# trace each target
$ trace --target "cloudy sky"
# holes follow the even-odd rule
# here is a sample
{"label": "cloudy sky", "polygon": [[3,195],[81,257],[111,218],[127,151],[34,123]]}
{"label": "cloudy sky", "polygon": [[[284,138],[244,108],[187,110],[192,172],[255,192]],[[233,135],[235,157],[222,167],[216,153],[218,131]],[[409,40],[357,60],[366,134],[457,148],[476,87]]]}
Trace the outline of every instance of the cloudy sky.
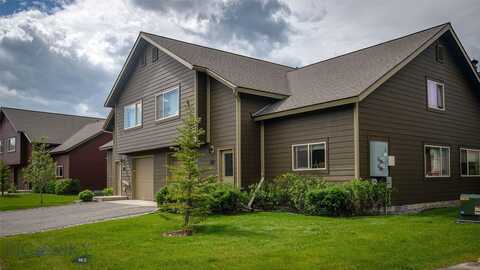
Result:
{"label": "cloudy sky", "polygon": [[359,1],[283,0],[200,0],[32,0],[0,0],[0,105],[103,117],[109,111],[102,105],[139,31],[144,31],[227,50],[293,66],[301,66],[358,49],[446,22],[451,22],[471,58],[480,58],[480,0],[406,0],[400,1],[366,0]]}

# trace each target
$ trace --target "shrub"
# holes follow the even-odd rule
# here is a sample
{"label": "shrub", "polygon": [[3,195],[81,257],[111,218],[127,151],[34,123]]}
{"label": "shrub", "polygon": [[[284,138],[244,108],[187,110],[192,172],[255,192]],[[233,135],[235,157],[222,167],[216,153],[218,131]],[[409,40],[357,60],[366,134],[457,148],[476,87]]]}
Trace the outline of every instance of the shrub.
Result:
{"label": "shrub", "polygon": [[351,215],[353,211],[352,203],[352,199],[351,195],[345,187],[341,185],[337,185],[333,184],[324,189],[325,195],[322,201],[322,205],[326,210],[329,215],[334,216],[344,216]]}
{"label": "shrub", "polygon": [[[209,213],[233,213],[241,211],[241,210],[247,199],[247,197],[245,193],[229,185],[227,185],[217,182],[212,182],[208,181],[208,183],[202,187],[203,200],[198,200],[198,203],[204,204]],[[180,209],[176,206],[181,203],[181,198],[177,195],[180,191],[178,183],[170,183],[159,190],[156,194],[156,200],[159,208],[164,211],[177,213]]]}
{"label": "shrub", "polygon": [[80,188],[80,184],[79,180],[73,179],[62,179],[56,181],[55,190],[55,194],[59,194],[64,195],[71,194],[73,195],[78,193]]}
{"label": "shrub", "polygon": [[113,194],[113,189],[111,188],[104,188],[103,191],[103,195],[106,196],[112,196]]}
{"label": "shrub", "polygon": [[55,190],[56,182],[55,180],[52,180],[48,181],[45,187],[45,191],[43,192],[50,194],[55,194]]}
{"label": "shrub", "polygon": [[321,215],[325,214],[333,216],[344,216],[359,215],[374,214],[382,207],[389,204],[389,194],[390,190],[382,183],[375,184],[365,180],[353,180],[342,185],[330,185],[323,189],[311,190],[306,196],[306,212],[313,215]]}
{"label": "shrub", "polygon": [[225,214],[230,213],[235,213],[241,211],[242,207],[245,205],[247,198],[246,194],[235,188],[230,185],[226,185],[221,183],[215,183],[206,188],[209,195],[209,199],[208,208],[210,212],[215,213]]}
{"label": "shrub", "polygon": [[174,203],[175,201],[175,197],[174,199],[175,190],[173,190],[178,188],[178,187],[177,183],[170,183],[160,189],[156,194],[156,201],[158,206],[165,205],[163,204]]}
{"label": "shrub", "polygon": [[7,191],[9,194],[16,193],[17,193],[17,190],[15,185],[13,184],[11,184],[8,189]]}
{"label": "shrub", "polygon": [[80,200],[84,202],[88,202],[92,201],[94,196],[94,192],[91,192],[93,191],[87,189],[83,191],[78,194]]}
{"label": "shrub", "polygon": [[305,205],[305,197],[308,191],[314,189],[325,188],[325,183],[323,178],[315,176],[309,175],[300,175],[292,173],[286,173],[274,179],[274,183],[279,186],[282,191],[283,197],[286,202],[286,206],[292,209],[299,211],[304,211]]}
{"label": "shrub", "polygon": [[48,180],[43,188],[43,190],[41,190],[40,183],[34,183],[32,187],[32,192],[37,193],[45,193],[54,194],[55,192],[56,180],[50,180],[49,182]]}
{"label": "shrub", "polygon": [[[324,188],[325,184],[323,178],[309,175],[300,175],[293,173],[286,173],[277,177],[271,182],[266,183],[257,191],[254,203],[254,207],[267,210],[285,208],[300,212],[305,212],[305,197],[309,190]],[[257,185],[253,185],[250,188],[252,194]]]}

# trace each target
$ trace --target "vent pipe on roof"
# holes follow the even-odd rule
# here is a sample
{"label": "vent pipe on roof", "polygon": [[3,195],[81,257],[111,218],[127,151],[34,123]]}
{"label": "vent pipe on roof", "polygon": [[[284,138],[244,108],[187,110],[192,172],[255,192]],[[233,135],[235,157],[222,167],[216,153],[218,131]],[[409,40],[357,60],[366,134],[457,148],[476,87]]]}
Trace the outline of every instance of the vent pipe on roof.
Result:
{"label": "vent pipe on roof", "polygon": [[479,62],[478,60],[474,59],[472,59],[471,62],[477,72],[478,72],[478,66],[477,66]]}

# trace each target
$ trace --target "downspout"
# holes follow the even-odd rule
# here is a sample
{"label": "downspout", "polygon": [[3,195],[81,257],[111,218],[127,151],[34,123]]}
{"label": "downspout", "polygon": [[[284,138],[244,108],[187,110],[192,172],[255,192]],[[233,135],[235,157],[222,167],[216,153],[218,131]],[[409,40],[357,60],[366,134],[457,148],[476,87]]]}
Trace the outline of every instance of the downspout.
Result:
{"label": "downspout", "polygon": [[359,158],[360,160],[359,153],[359,102],[355,102],[354,107],[353,119],[354,139],[354,176],[355,180],[360,178],[360,173]]}
{"label": "downspout", "polygon": [[235,89],[233,89],[234,93],[235,103],[235,110],[236,132],[235,140],[236,155],[236,186],[241,189],[241,99],[238,91],[236,87]]}

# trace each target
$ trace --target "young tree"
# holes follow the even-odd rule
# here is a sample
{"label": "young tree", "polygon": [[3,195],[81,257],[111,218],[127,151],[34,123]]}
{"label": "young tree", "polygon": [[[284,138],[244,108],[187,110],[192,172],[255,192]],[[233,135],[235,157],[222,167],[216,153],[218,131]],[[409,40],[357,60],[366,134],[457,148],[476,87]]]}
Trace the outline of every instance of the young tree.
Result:
{"label": "young tree", "polygon": [[23,170],[23,177],[33,185],[37,187],[40,191],[40,202],[43,206],[43,193],[48,182],[55,179],[55,165],[54,161],[49,152],[47,148],[47,144],[44,143],[44,139],[41,139],[40,142],[33,142],[32,145],[33,145],[31,157],[29,165]]}
{"label": "young tree", "polygon": [[10,171],[8,166],[5,164],[3,160],[0,160],[0,179],[1,195],[3,196],[5,191],[8,187],[8,183],[10,175]]}
{"label": "young tree", "polygon": [[206,203],[206,197],[203,191],[203,187],[208,183],[206,179],[201,179],[198,161],[201,154],[199,150],[202,143],[201,138],[205,131],[199,126],[200,120],[194,113],[188,104],[186,113],[182,126],[178,128],[179,136],[176,140],[176,147],[173,147],[174,152],[173,156],[178,162],[176,166],[168,168],[172,171],[172,181],[176,182],[175,198],[176,204],[175,208],[183,215],[184,219],[183,225],[185,230],[189,230],[189,227],[192,223],[192,217],[205,216],[208,210]]}

